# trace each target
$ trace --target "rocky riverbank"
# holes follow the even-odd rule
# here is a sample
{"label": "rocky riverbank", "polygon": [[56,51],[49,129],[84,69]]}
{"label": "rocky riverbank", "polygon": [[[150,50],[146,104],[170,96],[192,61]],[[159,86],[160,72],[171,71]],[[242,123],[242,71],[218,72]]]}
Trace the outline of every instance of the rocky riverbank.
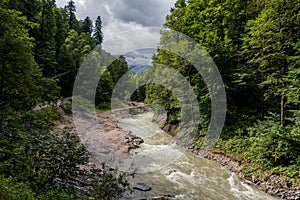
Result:
{"label": "rocky riverbank", "polygon": [[[241,170],[246,166],[251,166],[251,163],[244,163],[229,156],[214,151],[210,151],[203,156],[208,159],[218,163],[225,167],[232,172],[238,175],[238,176],[242,181],[247,183],[247,184],[255,186],[269,194],[273,196],[278,197],[283,199],[294,200],[300,200],[300,187],[293,186],[291,178],[280,176],[282,175],[275,174],[268,172],[261,172],[262,176],[256,176],[252,173],[250,177],[245,175]],[[189,146],[188,149],[195,154],[200,155],[200,149],[194,146]]]}
{"label": "rocky riverbank", "polygon": [[[275,174],[264,172],[264,176],[259,176],[252,174],[250,177],[245,175],[241,170],[246,166],[252,165],[249,163],[244,163],[229,156],[219,153],[210,151],[206,154],[205,158],[212,160],[222,165],[239,176],[241,180],[251,185],[254,185],[269,194],[284,199],[293,199],[300,200],[300,188],[292,186],[292,180],[282,176]],[[117,120],[114,116],[115,112],[109,111],[105,111],[103,112],[97,112],[97,119],[101,128],[106,134],[107,138],[116,149],[121,153],[130,153],[130,150],[137,148],[143,143],[143,139],[135,136],[128,132],[121,129],[117,124]],[[148,110],[146,105],[135,105],[129,110],[131,114],[137,114],[145,112]],[[186,148],[199,156],[199,149],[193,146],[191,146]],[[122,115],[128,113],[121,109],[117,114]]]}
{"label": "rocky riverbank", "polygon": [[[260,172],[265,176],[259,176],[252,174],[250,177],[245,175],[241,170],[246,166],[252,165],[249,163],[244,163],[229,156],[217,152],[209,151],[204,157],[208,159],[216,162],[220,164],[225,167],[232,172],[238,175],[238,176],[242,181],[247,183],[247,184],[255,186],[269,194],[283,199],[294,200],[300,200],[300,188],[292,186],[292,181],[290,178],[284,177],[280,175],[266,172]],[[120,141],[115,144],[120,147],[125,147],[125,152],[130,152],[131,149],[138,148],[143,141],[142,139],[135,136],[128,132],[125,132],[117,126],[117,122],[115,118],[111,118],[112,114],[108,111],[97,114],[99,119],[104,119],[100,116],[105,116],[103,123],[110,131],[108,130],[109,135],[114,136],[114,140]],[[194,153],[200,155],[198,147],[191,146],[187,148]],[[138,114],[147,111],[143,109],[131,110],[132,114]],[[125,133],[121,138],[119,134],[113,134],[109,131]],[[115,127],[112,129],[110,128]]]}
{"label": "rocky riverbank", "polygon": [[[110,180],[115,177],[110,177],[109,173],[113,174],[117,177],[119,176],[119,172],[106,166],[94,157],[90,151],[91,154],[89,160],[86,164],[79,166],[80,170],[78,174],[61,179],[58,176],[55,180],[56,184],[62,185],[64,188],[73,189],[84,195],[90,195],[96,192],[93,184],[100,184],[103,182],[101,189],[110,191],[110,189],[115,190],[116,195],[123,193],[123,186],[126,190],[131,190],[133,189],[128,187],[126,181],[123,185],[116,181]],[[88,134],[97,134],[101,131],[103,137],[102,139],[107,141],[115,150],[115,153],[125,154],[130,153],[130,150],[138,148],[144,142],[143,139],[133,135],[129,132],[119,128],[117,124],[118,120],[115,116],[115,113],[119,117],[126,117],[125,114],[139,114],[147,111],[147,106],[144,104],[133,104],[127,110],[123,109],[112,111],[96,111],[97,120],[95,133],[91,132]],[[71,108],[70,101],[66,100],[58,105],[56,106],[61,115],[61,120],[57,121],[53,132],[62,132],[66,129],[74,134],[78,134],[78,131],[75,126]],[[78,121],[88,127],[91,127],[91,120],[92,116],[87,115]],[[104,178],[107,182],[103,181]]]}

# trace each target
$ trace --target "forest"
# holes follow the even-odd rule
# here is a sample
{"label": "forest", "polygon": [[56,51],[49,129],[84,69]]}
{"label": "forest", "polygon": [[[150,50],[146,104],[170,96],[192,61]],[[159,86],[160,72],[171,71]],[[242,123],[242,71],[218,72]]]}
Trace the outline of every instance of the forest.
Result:
{"label": "forest", "polygon": [[[59,180],[66,180],[81,173],[79,165],[87,163],[89,154],[76,135],[67,129],[53,134],[55,122],[60,121],[62,115],[70,115],[72,111],[68,106],[59,109],[55,106],[48,106],[42,109],[35,110],[36,105],[53,104],[60,99],[72,96],[73,85],[80,66],[88,54],[97,46],[101,48],[104,39],[101,15],[94,22],[88,16],[82,20],[76,19],[76,6],[72,0],[63,8],[58,8],[54,0],[1,0],[0,5],[0,110],[0,199],[6,200],[17,199],[88,199],[91,195],[95,199],[109,199],[122,192],[122,188],[127,186],[124,174],[118,177],[114,172],[102,174],[96,172],[90,176],[99,177],[102,181],[95,180],[93,193],[88,196],[62,184]],[[225,85],[227,100],[227,115],[224,129],[213,151],[230,156],[246,164],[243,171],[248,179],[253,175],[268,179],[268,172],[292,179],[292,186],[300,186],[300,38],[300,0],[177,0],[166,17],[164,27],[181,33],[192,38],[206,50],[213,59],[221,74]],[[208,89],[203,79],[192,64],[172,53],[158,47],[157,54],[153,55],[153,65],[162,64],[179,71],[189,82],[197,95],[201,117],[200,127],[192,144],[201,148],[210,121],[211,103]],[[161,127],[174,136],[181,118],[181,109],[178,100],[171,91],[157,84],[148,84],[133,94],[132,100],[146,102],[149,106],[158,104],[162,105],[167,113],[167,122]],[[120,55],[110,64],[98,83],[95,100],[97,109],[102,110],[110,109],[111,94],[120,77],[129,71],[125,57]],[[162,31],[161,44],[167,39]],[[105,55],[111,56],[108,52],[101,51]]]}
{"label": "forest", "polygon": [[[229,155],[247,164],[243,170],[248,177],[254,175],[263,177],[266,181],[269,177],[264,171],[292,178],[295,185],[299,184],[300,172],[300,76],[300,48],[300,31],[299,27],[300,21],[300,1],[286,0],[187,0],[178,0],[167,17],[164,25],[167,29],[177,31],[195,40],[205,50],[209,53],[219,70],[225,85],[227,102],[227,113],[225,125],[214,151]],[[201,117],[200,127],[193,143],[197,146],[201,147],[208,128],[211,115],[211,101],[208,89],[203,78],[192,64],[174,53],[158,48],[158,54],[153,56],[154,64],[162,64],[177,70],[186,77],[197,95]],[[178,100],[171,91],[159,85],[151,84],[146,87],[146,101],[149,105],[162,104],[167,112],[167,122],[164,126],[165,130],[175,132],[181,120],[181,106]],[[178,44],[173,48],[189,50],[191,44]],[[168,33],[162,33],[161,45],[167,44]]]}
{"label": "forest", "polygon": [[[60,108],[55,106],[57,101],[62,98],[71,97],[74,83],[80,65],[84,59],[95,47],[103,42],[102,21],[99,15],[94,23],[88,16],[83,20],[77,20],[75,2],[70,0],[64,8],[58,8],[54,0],[2,0],[0,4],[0,48],[1,54],[0,63],[0,110],[0,199],[4,200],[21,199],[74,199],[79,198],[84,199],[92,196],[97,199],[108,199],[120,194],[122,184],[125,188],[126,182],[121,176],[116,178],[116,173],[105,173],[96,171],[87,176],[97,177],[92,180],[93,194],[74,190],[74,188],[66,187],[65,181],[84,172],[78,167],[87,163],[90,155],[80,141],[77,135],[68,129],[52,131],[56,124],[62,120],[62,115],[70,115],[72,111],[69,103]],[[98,109],[108,109],[110,105],[110,97],[115,83],[118,78],[128,71],[127,64],[123,56],[118,56],[107,69],[100,81],[97,88],[96,103]],[[103,54],[110,56],[109,53],[102,51]]]}

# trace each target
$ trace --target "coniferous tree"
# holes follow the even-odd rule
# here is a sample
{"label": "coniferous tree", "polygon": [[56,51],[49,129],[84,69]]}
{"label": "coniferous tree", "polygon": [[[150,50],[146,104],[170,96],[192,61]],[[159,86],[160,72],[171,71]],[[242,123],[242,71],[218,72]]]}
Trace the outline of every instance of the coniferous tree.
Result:
{"label": "coniferous tree", "polygon": [[[0,8],[1,12],[0,13],[0,33],[1,31],[0,40],[1,63],[0,66],[0,83],[1,113],[5,113],[10,110],[27,110],[33,108],[31,107],[46,99],[42,92],[55,94],[57,90],[54,82],[49,79],[44,79],[38,66],[33,57],[33,47],[32,38],[30,38],[27,27],[30,27],[25,17],[20,17],[18,11]],[[52,92],[48,92],[51,91],[46,87],[51,87]],[[46,81],[50,84],[46,86],[45,81]]]}
{"label": "coniferous tree", "polygon": [[36,38],[36,42],[35,57],[37,62],[42,69],[43,71],[44,76],[49,77],[55,76],[56,74],[56,64],[57,66],[56,57],[56,45],[55,40],[56,28],[55,15],[54,11],[53,2],[50,0],[45,0],[44,2],[43,0],[41,15],[40,20],[40,24],[37,31]]}
{"label": "coniferous tree", "polygon": [[93,35],[96,41],[96,43],[97,45],[102,44],[103,40],[102,24],[102,21],[100,16],[98,16],[95,23],[95,31]]}
{"label": "coniferous tree", "polygon": [[82,22],[81,20],[81,25],[80,32],[83,32],[92,34],[93,30],[93,23],[91,19],[87,16]]}
{"label": "coniferous tree", "polygon": [[60,8],[55,8],[54,11],[55,12],[56,26],[55,38],[56,46],[56,55],[60,54],[59,53],[59,50],[64,42],[68,34],[69,30],[69,26],[66,14],[64,9]]}
{"label": "coniferous tree", "polygon": [[79,26],[78,22],[76,18],[76,9],[75,2],[72,0],[70,1],[69,1],[67,5],[65,7],[66,13],[68,17],[69,25],[70,29],[73,29],[77,31],[79,27],[77,26]]}
{"label": "coniferous tree", "polygon": [[7,6],[11,9],[14,9],[19,11],[22,12],[22,15],[27,17],[28,21],[37,23],[39,22],[37,18],[36,18],[39,12],[41,11],[43,2],[39,0],[15,0],[13,1],[9,1],[9,6]]}

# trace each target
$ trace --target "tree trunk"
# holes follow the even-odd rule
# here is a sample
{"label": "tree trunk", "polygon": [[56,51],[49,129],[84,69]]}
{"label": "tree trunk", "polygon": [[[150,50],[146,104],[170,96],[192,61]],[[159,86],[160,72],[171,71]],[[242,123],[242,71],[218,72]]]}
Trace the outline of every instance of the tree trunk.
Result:
{"label": "tree trunk", "polygon": [[285,90],[283,89],[281,97],[281,115],[280,116],[281,120],[280,118],[281,122],[281,127],[284,127],[284,123],[285,109]]}

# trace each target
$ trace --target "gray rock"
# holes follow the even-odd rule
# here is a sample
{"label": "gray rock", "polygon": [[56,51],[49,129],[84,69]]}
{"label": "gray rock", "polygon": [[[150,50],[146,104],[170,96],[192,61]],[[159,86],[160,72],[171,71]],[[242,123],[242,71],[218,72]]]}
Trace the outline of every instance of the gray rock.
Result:
{"label": "gray rock", "polygon": [[141,138],[135,138],[134,141],[139,144],[145,143],[143,142],[145,141]]}
{"label": "gray rock", "polygon": [[133,185],[133,189],[143,191],[150,191],[152,188],[144,183],[137,183],[134,187]]}
{"label": "gray rock", "polygon": [[162,196],[154,197],[147,198],[147,200],[175,200],[175,198],[170,196],[171,195],[166,195]]}

